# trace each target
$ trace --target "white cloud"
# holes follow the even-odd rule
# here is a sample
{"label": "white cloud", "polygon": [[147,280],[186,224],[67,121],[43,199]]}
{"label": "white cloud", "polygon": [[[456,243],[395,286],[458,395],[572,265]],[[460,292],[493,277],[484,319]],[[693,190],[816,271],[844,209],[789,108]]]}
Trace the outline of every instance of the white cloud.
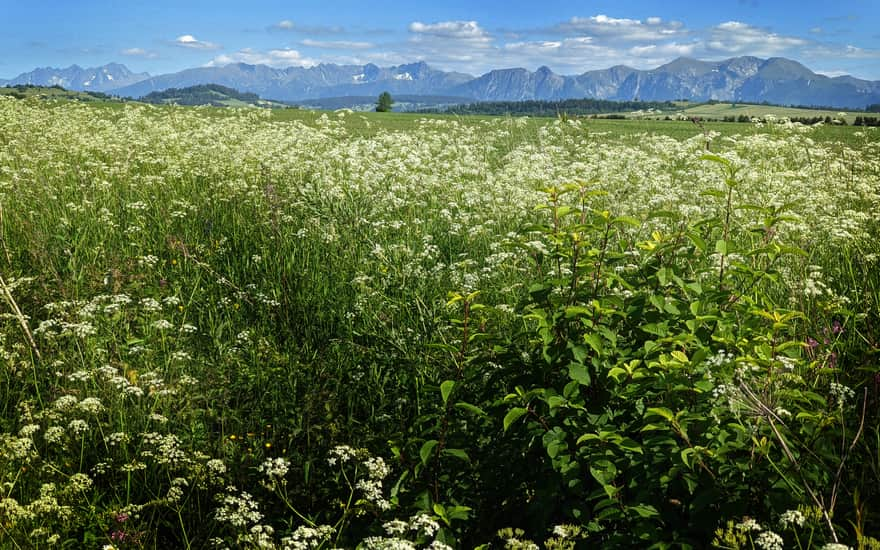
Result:
{"label": "white cloud", "polygon": [[801,53],[812,58],[833,60],[850,59],[856,60],[869,59],[880,59],[880,50],[857,47],[849,44],[845,45],[826,43],[812,42],[807,47],[803,48]]}
{"label": "white cloud", "polygon": [[284,19],[268,27],[267,30],[272,31],[280,31],[304,34],[340,34],[345,33],[345,29],[338,26],[323,26],[303,25],[288,19]]}
{"label": "white cloud", "polygon": [[767,30],[737,21],[730,21],[719,24],[710,30],[707,46],[710,53],[726,55],[743,55],[766,56],[780,55],[790,50],[807,46],[810,42],[805,39],[789,36],[780,35]]}
{"label": "white cloud", "polygon": [[121,50],[121,55],[133,57],[141,57],[147,59],[154,59],[158,58],[158,54],[156,52],[150,51],[140,48],[135,47]]}
{"label": "white cloud", "polygon": [[427,24],[417,21],[409,24],[409,31],[417,35],[427,36],[445,39],[465,40],[471,42],[487,43],[491,41],[489,34],[483,29],[479,25],[476,21],[449,21]]}
{"label": "white cloud", "polygon": [[[559,74],[575,74],[622,64],[641,69],[653,68],[679,57],[715,60],[742,55],[762,57],[783,56],[793,58],[806,64],[838,70],[843,59],[880,59],[880,52],[852,45],[836,44],[819,39],[830,36],[827,30],[812,29],[799,36],[783,34],[742,21],[722,21],[704,28],[689,28],[681,22],[650,15],[642,18],[618,18],[603,14],[570,18],[555,25],[538,28],[488,31],[477,20],[414,21],[407,26],[408,36],[402,40],[384,41],[379,38],[362,38],[367,31],[334,27],[308,27],[286,18],[266,28],[271,32],[299,33],[297,45],[322,51],[311,58],[294,49],[243,49],[215,57],[211,64],[217,65],[238,62],[279,66],[308,66],[321,62],[351,63],[360,64],[370,62],[385,66],[424,60],[439,68],[479,74],[495,68],[520,67],[533,69],[546,64]],[[175,42],[182,46],[198,48],[197,44],[207,44],[190,35],[183,35]],[[321,39],[320,35],[329,33],[354,34],[350,40]]]}
{"label": "white cloud", "polygon": [[505,66],[521,66],[533,68],[542,65],[550,65],[555,72],[566,74],[577,74],[590,70],[602,69],[621,64],[640,69],[654,68],[677,57],[693,55],[699,45],[695,42],[687,43],[650,44],[620,47],[598,41],[591,37],[573,37],[557,41],[530,41],[505,44],[499,56],[503,61]]}
{"label": "white cloud", "polygon": [[212,61],[208,63],[208,66],[222,66],[234,63],[243,63],[255,65],[261,64],[276,67],[286,67],[295,66],[308,67],[317,64],[315,60],[304,57],[296,50],[287,48],[283,49],[273,49],[264,51],[245,48],[233,53],[217,55]]}
{"label": "white cloud", "polygon": [[433,23],[426,23],[415,21],[408,26],[410,36],[406,43],[395,45],[394,57],[403,62],[418,60],[424,60],[437,66],[455,70],[471,71],[488,69],[498,48],[494,43],[494,38],[475,21],[444,21]]}
{"label": "white cloud", "polygon": [[303,39],[300,43],[305,46],[317,48],[330,49],[353,50],[370,49],[375,47],[375,44],[369,42],[351,41],[321,41],[310,39]]}
{"label": "white cloud", "polygon": [[635,46],[626,51],[628,54],[636,58],[643,58],[652,62],[663,61],[661,60],[682,57],[693,57],[700,46],[697,42],[681,44],[673,42],[665,44],[653,44],[642,46]]}
{"label": "white cloud", "polygon": [[177,46],[193,49],[204,50],[211,50],[220,49],[220,45],[210,42],[197,40],[193,35],[187,35],[181,35],[174,40],[173,44]]}
{"label": "white cloud", "polygon": [[677,21],[665,21],[659,17],[650,17],[643,21],[635,19],[609,17],[603,14],[587,17],[573,17],[568,21],[554,27],[553,31],[569,34],[579,34],[602,37],[608,40],[630,41],[667,39],[687,33],[682,23]]}

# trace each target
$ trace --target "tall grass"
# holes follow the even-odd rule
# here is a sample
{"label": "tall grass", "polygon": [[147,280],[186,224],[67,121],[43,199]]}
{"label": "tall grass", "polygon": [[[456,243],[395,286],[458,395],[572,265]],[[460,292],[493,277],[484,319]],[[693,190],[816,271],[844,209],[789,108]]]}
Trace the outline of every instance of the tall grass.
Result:
{"label": "tall grass", "polygon": [[[680,140],[655,133],[619,134],[587,121],[408,119],[407,128],[388,129],[381,120],[343,113],[306,120],[276,120],[267,111],[135,106],[120,109],[0,98],[0,271],[5,299],[0,326],[0,547],[319,547],[392,544],[470,546],[488,542],[504,527],[502,538],[544,540],[547,545],[622,544],[618,527],[628,521],[582,505],[618,481],[584,468],[579,482],[557,493],[568,474],[549,447],[559,402],[542,412],[531,391],[575,397],[558,378],[592,388],[546,347],[580,339],[591,330],[567,324],[586,313],[561,309],[568,321],[541,317],[559,306],[588,308],[614,293],[624,302],[647,291],[669,303],[624,325],[602,325],[625,339],[646,324],[683,327],[697,286],[663,290],[673,275],[751,307],[717,314],[726,328],[697,336],[707,354],[727,345],[741,365],[770,341],[769,357],[796,363],[801,382],[773,387],[780,404],[793,392],[828,414],[793,440],[762,432],[738,439],[729,465],[740,468],[741,454],[782,461],[755,467],[774,494],[798,471],[826,472],[796,485],[823,494],[819,504],[805,492],[754,501],[748,514],[767,526],[800,504],[815,521],[816,540],[865,544],[879,527],[869,508],[880,479],[877,460],[878,238],[880,143],[874,130],[850,134],[845,142],[796,125],[774,124],[739,135],[712,135],[712,158],[705,156],[705,135]],[[688,534],[687,521],[664,512],[649,535],[661,543],[707,544],[729,518],[716,509],[700,535]],[[783,446],[803,451],[833,437],[839,450],[818,456],[816,466],[785,462]],[[796,311],[758,343],[758,309],[770,315]],[[691,340],[677,344],[696,374],[705,368]],[[745,545],[748,532],[732,527],[719,540]],[[641,357],[635,347],[602,368]],[[734,368],[718,368],[715,389]]]}

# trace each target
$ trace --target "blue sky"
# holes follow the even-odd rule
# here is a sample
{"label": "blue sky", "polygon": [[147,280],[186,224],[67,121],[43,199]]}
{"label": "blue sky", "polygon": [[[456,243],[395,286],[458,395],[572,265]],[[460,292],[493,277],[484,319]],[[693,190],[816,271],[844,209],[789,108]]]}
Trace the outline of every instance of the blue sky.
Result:
{"label": "blue sky", "polygon": [[131,70],[156,74],[207,65],[221,65],[233,62],[263,63],[278,67],[311,65],[323,62],[390,65],[423,60],[439,68],[479,74],[493,68],[546,66],[563,75],[622,64],[649,69],[681,56],[703,59],[722,59],[742,55],[790,57],[828,75],[847,74],[880,81],[880,0],[825,0],[603,1],[518,0],[419,2],[396,0],[327,0],[322,2],[195,0],[1,0],[0,78],[9,78],[37,67],[96,66],[114,61],[126,64]]}

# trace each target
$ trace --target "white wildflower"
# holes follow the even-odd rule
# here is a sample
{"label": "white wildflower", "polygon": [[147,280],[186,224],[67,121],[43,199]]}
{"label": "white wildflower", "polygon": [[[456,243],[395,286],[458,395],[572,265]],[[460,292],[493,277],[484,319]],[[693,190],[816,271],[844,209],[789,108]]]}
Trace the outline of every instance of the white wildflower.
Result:
{"label": "white wildflower", "polygon": [[771,531],[764,531],[759,534],[755,540],[755,546],[764,550],[783,550],[783,538],[777,534]]}
{"label": "white wildflower", "polygon": [[780,515],[780,522],[783,527],[793,527],[791,526],[801,527],[805,524],[805,517],[803,513],[798,510],[789,510]]}
{"label": "white wildflower", "polygon": [[98,414],[104,410],[104,407],[99,398],[91,397],[87,397],[78,403],[77,407],[82,411],[88,414]]}

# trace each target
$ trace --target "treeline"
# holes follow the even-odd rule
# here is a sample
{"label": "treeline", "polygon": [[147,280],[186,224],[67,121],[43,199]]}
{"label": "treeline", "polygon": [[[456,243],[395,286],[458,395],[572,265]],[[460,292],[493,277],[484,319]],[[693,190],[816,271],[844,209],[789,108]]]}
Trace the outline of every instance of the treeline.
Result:
{"label": "treeline", "polygon": [[[847,124],[845,120],[832,118],[831,116],[815,116],[813,117],[786,117],[792,122],[800,123],[806,125],[813,125],[821,122],[826,124],[845,125]],[[740,116],[726,116],[720,119],[714,119],[715,121],[726,122],[733,122],[748,123],[755,119],[763,119],[759,116],[738,115]],[[863,117],[859,117],[855,120],[858,120]]]}
{"label": "treeline", "polygon": [[870,117],[856,116],[853,126],[868,126],[875,127],[880,126],[880,118],[876,117]]}
{"label": "treeline", "polygon": [[[795,122],[807,125],[813,125],[821,122],[826,124],[847,125],[847,122],[843,119],[836,119],[829,116],[816,116],[814,117],[787,117],[791,122]],[[871,127],[880,126],[880,117],[857,116],[853,122],[853,126],[869,126]],[[754,118],[762,118],[760,117],[750,117],[746,115],[740,115],[738,116],[726,116],[721,119],[715,119],[721,122],[750,122]]]}
{"label": "treeline", "polygon": [[428,112],[441,112],[453,114],[472,115],[507,115],[520,116],[553,117],[563,114],[570,115],[590,115],[604,113],[625,112],[655,110],[677,110],[676,104],[670,102],[618,101],[584,98],[586,99],[571,99],[555,101],[543,100],[509,101],[479,102],[463,105],[458,105],[443,109],[433,109]]}
{"label": "treeline", "polygon": [[[777,106],[808,110],[831,111],[838,111],[842,109],[842,106],[826,105],[815,105],[793,104],[777,104],[766,101],[759,102],[761,103],[747,102],[750,104],[766,106]],[[880,104],[871,104],[862,109],[855,107],[846,107],[846,111],[862,111],[870,113],[880,113]],[[712,104],[725,103],[725,101],[715,100],[710,100],[705,103]],[[732,102],[733,106],[737,106],[737,102]]]}
{"label": "treeline", "polygon": [[182,88],[170,88],[163,91],[152,92],[141,99],[142,102],[157,104],[172,103],[189,106],[200,105],[207,105],[224,106],[223,100],[235,99],[247,103],[256,103],[261,99],[257,93],[243,92],[217,84],[205,84]]}

